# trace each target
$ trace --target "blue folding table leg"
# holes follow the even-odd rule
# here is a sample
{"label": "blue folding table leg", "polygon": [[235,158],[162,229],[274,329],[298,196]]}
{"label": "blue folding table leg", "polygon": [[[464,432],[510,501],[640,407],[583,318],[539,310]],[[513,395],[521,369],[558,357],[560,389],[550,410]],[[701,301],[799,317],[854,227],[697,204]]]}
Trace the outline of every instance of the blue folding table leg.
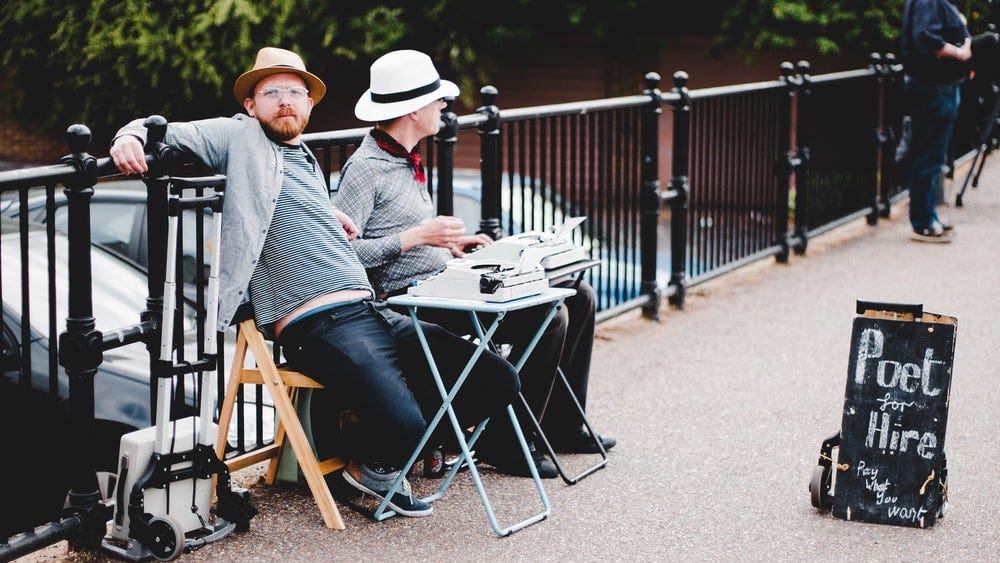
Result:
{"label": "blue folding table leg", "polygon": [[[374,514],[375,520],[383,520],[396,514],[388,506],[389,500],[399,488],[405,475],[416,461],[444,414],[447,414],[461,451],[460,457],[439,488],[437,492],[423,500],[432,502],[440,498],[454,477],[463,460],[467,461],[468,468],[486,511],[490,523],[497,536],[505,536],[547,518],[550,513],[550,504],[512,406],[507,405],[507,412],[528,465],[542,504],[542,511],[506,528],[501,528],[484,487],[470,450],[470,442],[465,439],[464,432],[452,408],[452,402],[482,353],[489,345],[490,340],[505,315],[505,311],[499,312],[488,330],[484,334],[479,327],[479,343],[450,392],[445,388],[431,350],[416,315],[416,306],[408,306],[408,311],[415,324],[417,335],[429,364],[431,372],[442,398],[442,405],[429,424],[418,445]],[[476,428],[471,438],[471,443],[475,442],[489,420],[483,420]],[[532,347],[553,315],[559,303],[555,303],[546,322],[540,327],[533,342]],[[529,347],[524,357],[531,351]]]}
{"label": "blue folding table leg", "polygon": [[[571,486],[588,476],[607,466],[608,455],[598,435],[594,429],[561,368],[557,368],[556,376],[562,383],[581,417],[583,422],[597,449],[601,459],[583,470],[575,476],[569,477],[563,467],[553,447],[541,427],[541,421],[533,412],[524,397],[520,395],[522,403],[546,451],[550,456],[564,482]],[[542,408],[542,417],[546,408]]]}
{"label": "blue folding table leg", "polygon": [[[581,417],[601,456],[602,459],[573,477],[568,476],[541,426],[541,422],[535,414],[522,393],[518,395],[528,417],[562,478],[567,484],[572,485],[600,469],[604,468],[607,463],[607,453],[572,389],[561,368],[557,368],[556,377],[561,380]],[[524,364],[540,339],[545,329],[551,321],[563,300],[553,301],[547,316],[542,322],[541,328],[530,342],[515,367],[519,373]],[[470,311],[473,325],[481,341],[485,339],[481,324],[478,317],[474,311]],[[543,417],[545,408],[541,410]],[[551,396],[551,387],[548,395]]]}

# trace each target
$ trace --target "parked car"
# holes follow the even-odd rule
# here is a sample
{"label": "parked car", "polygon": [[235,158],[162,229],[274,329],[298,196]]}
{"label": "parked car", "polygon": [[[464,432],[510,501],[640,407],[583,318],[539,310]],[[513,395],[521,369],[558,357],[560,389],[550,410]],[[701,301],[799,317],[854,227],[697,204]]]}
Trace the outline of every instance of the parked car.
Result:
{"label": "parked car", "polygon": [[[124,179],[97,183],[90,199],[91,233],[92,242],[139,267],[144,274],[148,267],[147,188],[142,180]],[[195,278],[198,246],[197,229],[198,215],[188,211],[181,214],[181,219],[184,291],[192,318],[198,291]],[[26,211],[30,223],[46,224],[50,219],[47,212],[45,193],[39,190],[27,198]],[[68,229],[68,200],[61,190],[53,193],[54,214],[52,219],[56,231],[65,233]],[[0,218],[18,219],[23,211],[18,198],[8,198],[0,203]],[[204,253],[207,258],[213,243],[211,236],[211,211],[203,210],[205,232]],[[247,419],[255,419],[255,407],[252,402],[254,395],[250,392],[244,404]],[[232,350],[235,342],[235,326],[224,333],[228,350]],[[264,438],[269,441],[273,435],[273,425],[265,415]],[[273,409],[273,404],[265,392],[262,400],[266,409]],[[237,443],[236,426],[231,429],[229,438],[232,445]],[[247,432],[244,439],[246,443],[255,439],[256,434]],[[208,275],[208,265],[203,265],[206,280]]]}
{"label": "parked car", "polygon": [[[148,268],[147,202],[147,188],[141,180],[121,180],[98,183],[90,200],[91,235],[92,241],[125,257],[144,268]],[[60,189],[53,194],[54,214],[53,218],[47,217],[46,196],[43,192],[32,194],[23,210],[18,199],[8,199],[0,204],[0,217],[16,219],[26,212],[30,222],[42,224],[52,221],[57,231],[66,232],[68,228],[68,199]],[[198,217],[194,213],[186,212],[181,215],[182,244],[184,269],[184,282],[190,284],[194,281],[196,270],[194,266],[198,244],[196,226]],[[205,210],[206,233],[210,235],[210,212]],[[206,236],[204,251],[206,256],[212,242],[210,237]]]}
{"label": "parked car", "polygon": [[[104,486],[108,484],[117,468],[119,438],[125,433],[150,426],[150,376],[149,353],[141,342],[106,350],[94,380],[95,441],[92,452]],[[50,344],[47,325],[50,314],[63,323],[67,317],[68,271],[68,240],[57,231],[55,238],[55,291],[58,298],[53,312],[45,289],[49,279],[45,229],[31,224],[27,237],[28,304],[30,313],[30,336],[31,388],[48,395]],[[130,261],[98,244],[91,246],[93,314],[97,330],[104,332],[138,323],[140,312],[146,308],[147,278],[145,271]],[[0,239],[0,261],[3,265],[2,272],[3,326],[0,341],[1,377],[12,382],[18,381],[22,350],[22,273],[21,246],[17,223],[4,219]],[[186,359],[196,358],[197,315],[193,302],[185,300],[181,306]],[[179,416],[196,414],[195,383],[193,375],[185,376],[185,407]],[[270,440],[274,432],[273,406],[265,393],[264,438]],[[58,366],[58,396],[65,399],[69,393],[68,379],[63,368]],[[247,437],[255,437],[255,415],[245,416],[244,430]],[[244,398],[244,412],[256,409],[254,393],[249,391]],[[236,444],[236,426],[229,433],[230,443]]]}
{"label": "parked car", "polygon": [[[527,231],[540,231],[560,225],[574,215],[571,204],[562,201],[560,196],[536,179],[505,175],[501,175],[501,227],[505,235],[517,234]],[[641,272],[638,262],[638,242],[626,248],[591,238],[586,223],[573,232],[572,237],[575,242],[587,249],[592,257],[601,261],[601,265],[588,271],[583,276],[597,291],[599,309],[607,309],[640,296]],[[481,215],[482,187],[481,173],[478,169],[458,168],[453,171],[453,215],[463,220],[468,232],[474,232],[479,228]],[[670,256],[669,235],[662,228],[659,238],[657,284],[665,288],[669,278]],[[330,174],[330,189],[335,198],[339,188],[339,172]],[[435,189],[433,199],[436,210],[438,193]],[[516,189],[508,189],[512,184]]]}

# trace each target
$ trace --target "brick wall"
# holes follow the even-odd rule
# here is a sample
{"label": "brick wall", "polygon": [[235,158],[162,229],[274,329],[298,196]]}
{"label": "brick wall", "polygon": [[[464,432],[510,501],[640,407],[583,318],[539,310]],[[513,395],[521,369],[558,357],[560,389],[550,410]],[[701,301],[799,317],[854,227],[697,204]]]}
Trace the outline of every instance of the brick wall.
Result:
{"label": "brick wall", "polygon": [[43,131],[39,128],[17,122],[12,117],[0,115],[0,161],[26,162],[40,164],[52,164],[58,162],[58,159],[68,153],[68,148],[63,134]]}

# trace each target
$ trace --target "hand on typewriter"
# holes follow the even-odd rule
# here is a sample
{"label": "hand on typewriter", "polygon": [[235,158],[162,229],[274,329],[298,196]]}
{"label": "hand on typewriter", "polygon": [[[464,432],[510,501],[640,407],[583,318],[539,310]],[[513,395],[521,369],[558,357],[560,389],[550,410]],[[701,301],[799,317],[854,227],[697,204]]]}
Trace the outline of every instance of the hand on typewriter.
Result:
{"label": "hand on typewriter", "polygon": [[458,243],[451,247],[452,255],[459,258],[464,257],[466,253],[475,251],[493,242],[491,237],[482,233],[460,237]]}
{"label": "hand on typewriter", "polygon": [[465,232],[464,224],[460,219],[449,216],[437,216],[437,217],[400,233],[400,239],[401,251],[405,252],[416,246],[423,245],[450,248],[459,243]]}

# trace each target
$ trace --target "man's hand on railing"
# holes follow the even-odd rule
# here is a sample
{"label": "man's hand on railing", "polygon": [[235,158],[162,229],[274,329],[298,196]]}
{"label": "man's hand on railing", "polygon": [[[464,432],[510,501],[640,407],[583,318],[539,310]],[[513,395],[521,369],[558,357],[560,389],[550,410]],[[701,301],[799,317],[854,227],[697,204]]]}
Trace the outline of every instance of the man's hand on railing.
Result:
{"label": "man's hand on railing", "polygon": [[127,175],[145,173],[148,169],[145,158],[145,154],[143,144],[139,138],[132,135],[124,135],[115,139],[110,151],[110,156],[120,172]]}

